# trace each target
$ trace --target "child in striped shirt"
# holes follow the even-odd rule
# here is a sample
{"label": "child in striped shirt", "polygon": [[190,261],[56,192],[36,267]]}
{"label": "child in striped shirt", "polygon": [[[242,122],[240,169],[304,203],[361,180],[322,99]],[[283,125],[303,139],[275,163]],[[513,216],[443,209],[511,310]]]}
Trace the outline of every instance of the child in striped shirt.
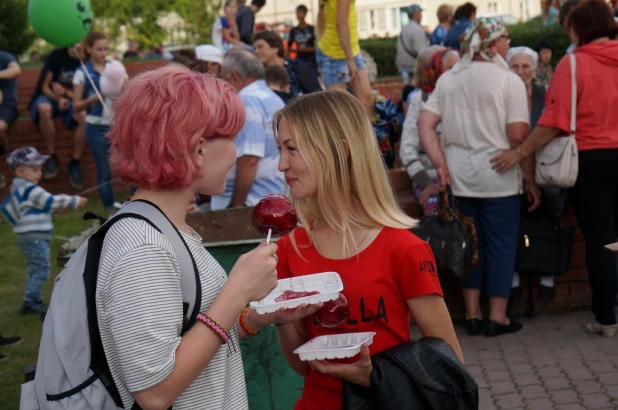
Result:
{"label": "child in striped shirt", "polygon": [[42,175],[42,166],[49,157],[41,154],[33,147],[22,147],[12,152],[7,159],[8,164],[14,176],[9,195],[0,206],[1,211],[12,226],[17,238],[18,247],[25,256],[27,261],[27,278],[25,294],[21,309],[22,313],[42,313],[46,311],[47,305],[43,303],[41,291],[43,285],[50,274],[51,269],[50,258],[50,243],[53,227],[51,215],[52,211],[58,211],[86,206],[87,199],[83,197],[64,195],[52,195],[38,185]]}

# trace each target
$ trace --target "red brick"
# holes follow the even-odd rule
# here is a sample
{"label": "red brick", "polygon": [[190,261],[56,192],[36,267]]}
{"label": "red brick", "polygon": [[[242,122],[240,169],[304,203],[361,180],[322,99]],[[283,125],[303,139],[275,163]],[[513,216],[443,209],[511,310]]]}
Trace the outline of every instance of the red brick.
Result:
{"label": "red brick", "polygon": [[570,294],[573,295],[581,295],[586,294],[586,295],[590,293],[590,286],[588,282],[580,281],[573,281],[571,282],[570,283]]}

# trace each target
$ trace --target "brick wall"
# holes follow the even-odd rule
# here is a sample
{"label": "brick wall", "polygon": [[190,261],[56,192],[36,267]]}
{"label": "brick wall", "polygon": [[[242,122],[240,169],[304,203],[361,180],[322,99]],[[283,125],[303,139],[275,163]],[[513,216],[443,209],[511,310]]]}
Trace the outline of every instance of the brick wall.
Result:
{"label": "brick wall", "polygon": [[[42,153],[46,153],[45,145],[37,128],[30,119],[27,106],[37,82],[40,73],[40,69],[28,69],[22,71],[18,81],[18,104],[20,116],[13,125],[9,133],[9,140],[8,151],[27,145],[36,147]],[[52,180],[43,181],[41,185],[51,192],[73,194],[78,192],[68,184],[67,166],[72,154],[74,131],[66,128],[57,118],[55,122],[57,132],[56,137],[56,152],[61,164],[59,174]],[[82,160],[82,169],[84,181],[84,188],[96,186],[96,170],[88,147],[86,147]],[[166,62],[160,61],[142,61],[125,64],[130,76],[145,71],[162,66]],[[8,191],[11,177],[5,159],[0,158],[0,172],[4,173],[7,180],[7,187],[0,189],[0,198],[4,197]],[[118,182],[114,189],[122,191],[129,190]],[[96,191],[89,194],[97,195]]]}
{"label": "brick wall", "polygon": [[[535,312],[559,311],[589,305],[590,295],[584,258],[584,245],[581,233],[578,229],[569,273],[556,278],[556,299],[550,302],[545,302],[539,299],[537,290],[538,278],[533,281]],[[32,145],[45,152],[44,144],[36,128],[28,117],[26,106],[38,79],[39,69],[23,70],[20,77],[18,94],[20,111],[23,115],[16,122],[11,130],[9,138],[9,150],[26,145]],[[57,120],[57,152],[62,166],[57,177],[50,181],[45,181],[42,185],[51,192],[77,193],[68,183],[67,165],[72,151],[73,132],[67,129]],[[411,183],[406,173],[400,170],[392,170],[391,175],[393,185],[405,210],[413,215],[418,216],[420,209],[411,194]],[[447,303],[454,318],[463,318],[463,305],[459,285],[450,281],[443,281]],[[380,79],[375,88],[391,96],[397,101],[401,98],[402,85],[397,78]],[[81,162],[84,175],[84,188],[96,186],[95,167],[87,147]],[[132,75],[158,67],[166,63],[161,61],[126,63],[127,71]],[[527,308],[528,279],[523,277],[523,300],[513,305],[512,310],[517,313],[524,313]],[[577,225],[571,208],[568,205],[562,222],[569,225]],[[0,162],[0,172],[4,172],[10,182],[6,163],[3,158]],[[128,190],[121,184],[116,184],[116,190]],[[7,188],[0,190],[0,198],[5,197]]]}

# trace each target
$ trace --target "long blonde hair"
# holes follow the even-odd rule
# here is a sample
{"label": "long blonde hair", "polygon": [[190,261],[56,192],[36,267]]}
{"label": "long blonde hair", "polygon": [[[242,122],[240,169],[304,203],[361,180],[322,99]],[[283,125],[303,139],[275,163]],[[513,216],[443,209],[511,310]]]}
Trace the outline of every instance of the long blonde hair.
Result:
{"label": "long blonde hair", "polygon": [[[280,121],[285,119],[291,132],[292,139],[299,153],[312,172],[317,172],[318,187],[316,195],[302,200],[292,198],[299,220],[299,224],[305,228],[312,244],[314,239],[311,225],[318,217],[343,235],[343,256],[353,253],[355,242],[351,226],[355,225],[367,228],[387,227],[409,229],[415,226],[417,221],[405,214],[398,205],[370,122],[365,110],[358,100],[346,91],[335,90],[310,94],[297,98],[275,115],[273,122],[276,136]],[[291,238],[295,250],[300,254],[292,234]]]}

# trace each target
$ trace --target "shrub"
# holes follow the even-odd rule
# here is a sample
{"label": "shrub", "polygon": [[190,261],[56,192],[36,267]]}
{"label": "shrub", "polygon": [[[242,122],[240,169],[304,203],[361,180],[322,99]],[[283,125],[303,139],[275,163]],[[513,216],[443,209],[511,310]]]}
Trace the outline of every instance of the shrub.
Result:
{"label": "shrub", "polygon": [[[508,26],[512,46],[526,46],[533,48],[539,40],[543,39],[551,44],[554,48],[553,64],[555,65],[564,55],[570,43],[568,36],[563,32],[558,24],[547,26],[543,26],[539,20],[532,20],[527,22]],[[389,38],[385,38],[365,39],[360,41],[361,48],[367,51],[375,59],[378,69],[378,77],[385,77],[398,76],[399,73],[395,63],[396,55],[396,47],[398,37],[393,37]]]}
{"label": "shrub", "polygon": [[508,30],[511,37],[511,46],[526,46],[534,49],[537,42],[544,40],[553,46],[554,52],[552,62],[553,66],[566,54],[566,50],[569,46],[571,42],[567,34],[561,28],[558,24],[543,26],[539,20],[533,20],[528,22],[509,26]]}
{"label": "shrub", "polygon": [[375,61],[378,69],[378,77],[387,77],[400,75],[399,74],[397,67],[395,63],[397,43],[397,37],[393,37],[389,38],[385,38],[365,39],[360,41],[361,48],[371,55]]}

